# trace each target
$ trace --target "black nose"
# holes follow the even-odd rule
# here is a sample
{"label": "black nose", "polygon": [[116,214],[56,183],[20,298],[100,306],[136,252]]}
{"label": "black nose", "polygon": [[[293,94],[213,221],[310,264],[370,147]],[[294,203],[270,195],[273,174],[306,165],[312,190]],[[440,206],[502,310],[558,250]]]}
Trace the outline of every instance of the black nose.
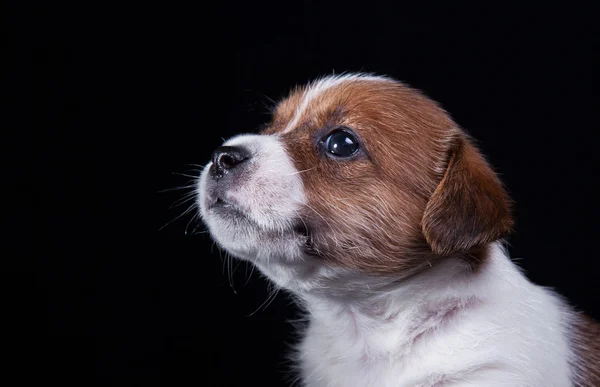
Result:
{"label": "black nose", "polygon": [[223,146],[218,148],[213,152],[212,159],[213,165],[211,169],[214,178],[220,178],[230,171],[250,158],[250,152],[244,148],[232,146]]}

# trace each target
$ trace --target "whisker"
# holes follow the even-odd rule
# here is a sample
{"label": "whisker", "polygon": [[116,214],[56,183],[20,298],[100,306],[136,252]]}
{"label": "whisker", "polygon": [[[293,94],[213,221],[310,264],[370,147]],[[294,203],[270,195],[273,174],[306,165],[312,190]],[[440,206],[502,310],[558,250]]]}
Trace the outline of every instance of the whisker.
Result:
{"label": "whisker", "polygon": [[[247,285],[251,278],[253,273],[254,273],[255,265],[248,262],[246,262],[246,269],[245,273],[247,277],[247,278],[243,286],[245,287]],[[247,272],[248,265],[251,265],[251,270],[249,276]]]}
{"label": "whisker", "polygon": [[181,186],[170,188],[160,190],[156,193],[162,193],[175,191],[180,190],[187,189],[195,187],[195,184],[191,184],[186,186]]}
{"label": "whisker", "polygon": [[194,179],[198,179],[198,176],[194,175],[192,175],[176,172],[171,173],[174,175],[178,175],[191,178]]}
{"label": "whisker", "polygon": [[233,259],[231,255],[229,253],[225,252],[226,260],[227,260],[228,276],[229,284],[235,295],[236,294],[237,296],[237,292],[234,285],[233,278],[233,271],[232,267]]}
{"label": "whisker", "polygon": [[175,201],[169,208],[169,210],[170,210],[179,206],[195,198],[195,192],[192,192],[187,194],[181,198]]}
{"label": "whisker", "polygon": [[275,291],[273,291],[269,294],[267,298],[258,308],[248,315],[247,314],[247,318],[252,316],[262,308],[263,311],[274,301],[280,289],[276,287]]}
{"label": "whisker", "polygon": [[[186,226],[184,231],[184,235],[186,236],[188,235],[188,231],[187,231],[189,226],[192,222],[198,218],[199,214],[197,211],[196,213],[188,222]],[[193,233],[195,230],[195,229],[191,232]]]}
{"label": "whisker", "polygon": [[286,175],[287,176],[295,175],[298,174],[306,172],[313,170],[317,168],[317,166],[303,170],[291,173]]}
{"label": "whisker", "polygon": [[175,221],[182,217],[186,215],[196,207],[196,204],[194,203],[186,210],[181,214],[172,220],[170,221],[160,228],[159,229],[158,231],[161,231],[166,227]]}
{"label": "whisker", "polygon": [[199,218],[199,212],[197,215],[197,219],[198,221],[196,225],[190,234],[191,236],[196,235],[204,234],[208,234],[210,232],[207,230],[201,231],[197,231],[202,225],[202,223]]}
{"label": "whisker", "polygon": [[258,93],[261,95],[274,105],[278,104],[277,103],[277,101],[270,97],[265,94],[261,93]]}

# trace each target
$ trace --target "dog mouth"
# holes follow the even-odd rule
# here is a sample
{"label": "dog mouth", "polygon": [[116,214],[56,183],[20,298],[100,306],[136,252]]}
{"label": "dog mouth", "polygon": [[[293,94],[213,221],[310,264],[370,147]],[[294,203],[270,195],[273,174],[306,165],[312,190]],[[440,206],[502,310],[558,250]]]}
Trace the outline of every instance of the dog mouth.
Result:
{"label": "dog mouth", "polygon": [[[239,221],[240,220],[249,222],[248,226],[257,225],[241,207],[230,200],[226,199],[219,195],[219,196],[208,197],[206,205],[207,210],[212,212],[221,218]],[[288,229],[288,233],[295,235],[301,240],[303,241],[301,247],[304,253],[311,256],[320,256],[319,252],[315,247],[312,230],[303,219],[298,219],[290,229]]]}
{"label": "dog mouth", "polygon": [[310,256],[317,257],[322,256],[318,250],[315,246],[314,242],[313,233],[311,229],[307,225],[305,221],[301,220],[293,227],[293,232],[304,240],[302,247],[304,253]]}
{"label": "dog mouth", "polygon": [[220,197],[217,197],[214,201],[209,207],[210,208],[228,208],[232,207],[231,203],[230,203],[226,201]]}
{"label": "dog mouth", "polygon": [[221,216],[241,218],[248,219],[247,214],[239,206],[232,202],[220,196],[216,196],[207,200],[206,208],[210,211],[214,212]]}
{"label": "dog mouth", "polygon": [[311,238],[311,235],[310,231],[307,226],[303,221],[301,221],[296,223],[294,227],[292,229],[294,233],[298,235],[306,238],[309,239]]}

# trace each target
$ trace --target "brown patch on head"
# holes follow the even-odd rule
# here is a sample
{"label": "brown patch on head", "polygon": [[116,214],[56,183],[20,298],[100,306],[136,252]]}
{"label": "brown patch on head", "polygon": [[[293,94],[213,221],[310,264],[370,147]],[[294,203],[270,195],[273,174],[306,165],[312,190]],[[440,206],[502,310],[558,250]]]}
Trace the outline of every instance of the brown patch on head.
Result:
{"label": "brown patch on head", "polygon": [[[427,267],[439,257],[459,253],[477,257],[482,246],[505,235],[511,223],[506,194],[494,174],[467,137],[438,105],[417,91],[397,82],[382,78],[349,77],[325,80],[295,91],[277,107],[272,124],[262,133],[280,135],[302,178],[308,204],[302,216],[312,235],[311,248],[314,253],[336,264],[374,274],[407,275],[422,267]],[[332,159],[323,149],[323,138],[339,127],[350,128],[359,138],[361,153],[349,159]]]}

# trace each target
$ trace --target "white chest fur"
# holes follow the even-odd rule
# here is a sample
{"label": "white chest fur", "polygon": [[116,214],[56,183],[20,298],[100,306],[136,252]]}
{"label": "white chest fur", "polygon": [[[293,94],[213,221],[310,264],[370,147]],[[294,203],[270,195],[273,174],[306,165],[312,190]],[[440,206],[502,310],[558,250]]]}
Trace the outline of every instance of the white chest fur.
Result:
{"label": "white chest fur", "polygon": [[380,387],[461,386],[499,386],[564,387],[572,385],[568,362],[571,356],[566,335],[569,312],[560,299],[550,291],[530,283],[510,260],[499,245],[494,245],[488,262],[476,273],[465,274],[458,262],[445,262],[423,274],[361,302],[332,300],[322,296],[305,296],[311,322],[299,349],[299,360],[304,385],[329,387],[366,386]]}

